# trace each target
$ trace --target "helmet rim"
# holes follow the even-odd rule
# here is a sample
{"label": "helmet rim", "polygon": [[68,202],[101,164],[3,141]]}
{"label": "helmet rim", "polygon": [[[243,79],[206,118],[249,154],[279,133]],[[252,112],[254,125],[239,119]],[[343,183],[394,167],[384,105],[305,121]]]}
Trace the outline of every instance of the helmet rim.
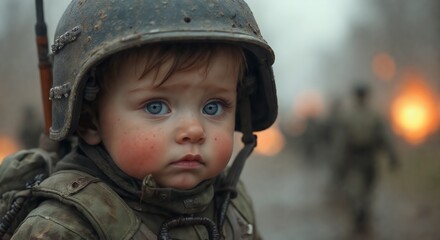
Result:
{"label": "helmet rim", "polygon": [[[90,39],[102,37],[96,29],[87,28],[85,23],[72,27],[72,20],[67,13],[60,21],[57,31],[58,36],[65,34],[69,30],[79,26],[83,32],[71,43],[66,44],[59,52],[54,53],[54,88],[70,82],[71,89],[68,98],[53,100],[53,124],[50,130],[50,137],[54,140],[61,140],[74,132],[79,119],[79,113],[81,109],[83,94],[89,71],[103,60],[116,53],[133,47],[162,42],[183,42],[188,41],[218,42],[235,44],[252,53],[256,62],[259,66],[260,74],[265,76],[261,83],[269,92],[262,101],[270,102],[266,108],[273,108],[266,111],[269,115],[266,120],[253,123],[254,130],[258,131],[266,128],[272,124],[277,114],[277,107],[275,87],[271,65],[275,62],[274,52],[261,35],[252,16],[249,18],[254,22],[248,23],[250,28],[231,28],[227,30],[221,26],[214,29],[203,29],[204,24],[185,28],[178,26],[174,28],[154,29],[147,29],[142,32],[128,31],[113,38],[109,41],[102,41],[97,44],[90,46]],[[69,73],[64,65],[70,64],[72,56],[83,59],[78,62],[78,67]],[[240,131],[240,127],[236,125],[236,130]],[[77,54],[78,49],[84,50]],[[244,13],[248,18],[249,13]],[[74,5],[74,0],[70,5]],[[77,20],[76,16],[72,19]],[[65,78],[66,75],[71,77]]]}

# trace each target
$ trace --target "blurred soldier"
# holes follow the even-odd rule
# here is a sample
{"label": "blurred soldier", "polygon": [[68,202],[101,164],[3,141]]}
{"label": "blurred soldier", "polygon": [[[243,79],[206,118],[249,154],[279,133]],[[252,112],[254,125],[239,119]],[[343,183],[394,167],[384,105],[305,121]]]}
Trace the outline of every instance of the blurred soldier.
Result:
{"label": "blurred soldier", "polygon": [[335,137],[337,132],[339,128],[339,125],[341,121],[340,119],[342,114],[342,102],[341,100],[337,98],[332,101],[329,108],[329,112],[324,124],[324,133],[325,141],[329,144],[333,143],[333,137]]}
{"label": "blurred soldier", "polygon": [[304,154],[304,159],[310,164],[314,164],[318,161],[319,155],[322,145],[323,138],[322,125],[319,121],[316,116],[309,116],[304,120],[306,127],[301,137],[301,147]]}
{"label": "blurred soldier", "polygon": [[[329,107],[328,115],[324,120],[322,126],[322,131],[321,137],[323,142],[327,149],[326,150],[332,154],[337,150],[335,146],[337,142],[336,139],[340,129],[342,114],[343,113],[342,108],[342,101],[337,98],[332,101]],[[332,167],[336,164],[333,162],[328,162]],[[333,161],[335,159],[327,159]]]}
{"label": "blurred soldier", "polygon": [[34,148],[38,147],[40,135],[42,134],[43,130],[43,124],[42,122],[36,113],[34,108],[30,106],[23,107],[23,113],[20,125],[19,136],[19,140],[22,148],[28,149],[30,148]]}
{"label": "blurred soldier", "polygon": [[378,114],[371,109],[368,103],[370,93],[367,85],[359,84],[353,90],[353,104],[346,113],[342,114],[336,135],[334,139],[337,150],[337,159],[338,163],[336,168],[337,184],[346,188],[348,197],[353,213],[354,228],[356,232],[366,232],[369,222],[371,195],[376,180],[377,172],[377,154],[381,151],[385,152],[388,156],[390,166],[392,170],[396,168],[398,161],[394,150],[390,142],[384,122]]}
{"label": "blurred soldier", "polygon": [[341,99],[338,98],[333,100],[330,104],[328,114],[324,120],[323,129],[323,141],[325,146],[326,162],[330,171],[330,180],[327,185],[330,194],[335,195],[333,194],[339,195],[340,190],[341,178],[341,163],[342,165],[341,156],[341,148],[340,139],[343,132],[341,131],[342,126],[343,106]]}

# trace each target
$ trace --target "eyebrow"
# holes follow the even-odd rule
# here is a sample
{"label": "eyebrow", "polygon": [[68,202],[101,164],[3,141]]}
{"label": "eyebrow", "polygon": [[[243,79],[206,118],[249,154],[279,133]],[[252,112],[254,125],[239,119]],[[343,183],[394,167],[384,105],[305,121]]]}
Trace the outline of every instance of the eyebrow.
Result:
{"label": "eyebrow", "polygon": [[[183,90],[181,89],[185,89],[190,88],[191,84],[187,84],[175,83],[173,84],[168,84],[151,87],[147,87],[144,85],[138,86],[132,89],[128,90],[128,93],[133,93],[142,92],[146,90],[146,89],[159,92],[162,91],[171,91],[178,92]],[[220,84],[207,84],[207,85],[203,87],[206,91],[210,91],[214,90],[217,92],[225,92],[225,93],[233,91],[235,92],[235,89],[232,90],[227,87],[223,86]]]}

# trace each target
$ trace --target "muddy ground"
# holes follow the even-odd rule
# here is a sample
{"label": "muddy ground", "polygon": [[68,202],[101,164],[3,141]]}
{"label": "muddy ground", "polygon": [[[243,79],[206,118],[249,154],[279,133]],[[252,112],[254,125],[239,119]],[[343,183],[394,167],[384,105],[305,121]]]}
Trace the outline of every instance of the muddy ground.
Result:
{"label": "muddy ground", "polygon": [[270,158],[254,155],[247,162],[242,178],[254,199],[254,203],[258,220],[258,227],[264,239],[277,240],[293,239],[308,240],[372,239],[383,240],[436,240],[440,239],[440,183],[440,144],[429,146],[414,147],[402,146],[398,150],[401,161],[401,166],[396,172],[390,172],[384,160],[380,164],[380,176],[373,195],[372,212],[370,230],[363,234],[353,234],[353,227],[348,208],[344,201],[328,187],[331,174],[328,162],[324,153],[317,157],[314,162],[307,162],[297,149],[290,147],[278,155]]}

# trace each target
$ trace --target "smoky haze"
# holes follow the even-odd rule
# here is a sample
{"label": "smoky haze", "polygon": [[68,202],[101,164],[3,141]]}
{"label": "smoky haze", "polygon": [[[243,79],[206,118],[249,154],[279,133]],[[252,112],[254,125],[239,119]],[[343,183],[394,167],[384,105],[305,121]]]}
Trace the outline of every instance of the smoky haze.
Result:
{"label": "smoky haze", "polygon": [[[320,0],[316,1],[266,1],[248,0],[260,25],[263,34],[276,53],[276,61],[274,67],[281,109],[280,114],[281,119],[285,111],[291,111],[293,105],[301,93],[312,90],[321,93],[326,100],[346,94],[352,82],[361,79],[371,81],[378,90],[376,100],[385,102],[376,103],[384,111],[396,86],[399,82],[398,75],[388,83],[376,82],[370,66],[373,55],[379,52],[386,52],[393,56],[398,67],[416,67],[423,71],[433,88],[438,89],[438,48],[435,44],[439,41],[438,13],[439,2],[434,0],[411,1],[407,0],[403,1],[389,0],[355,1],[341,0],[329,2]],[[0,122],[0,131],[14,136],[20,116],[20,109],[29,105],[41,112],[41,108],[34,29],[35,19],[34,2],[5,0],[0,3],[1,11],[0,37],[2,42],[0,47],[2,52],[0,71],[1,78],[0,92],[2,100],[0,104],[2,115]],[[50,43],[58,20],[69,0],[45,0],[45,7]]]}
{"label": "smoky haze", "polygon": [[[17,1],[2,1],[2,25],[1,43],[0,47],[1,51],[1,57],[0,74],[1,78],[0,93],[1,98],[0,105],[1,116],[0,125],[1,131],[11,135],[15,133],[18,117],[21,113],[20,111],[25,105],[29,104],[36,108],[40,106],[40,97],[37,67],[37,57],[33,31],[32,5]],[[6,11],[7,9],[12,11]]]}
{"label": "smoky haze", "polygon": [[[42,119],[42,104],[39,75],[38,70],[38,59],[37,54],[34,28],[36,19],[34,1],[21,1],[8,0],[0,2],[0,35],[1,43],[0,48],[1,52],[0,77],[0,94],[1,98],[0,105],[1,116],[0,121],[0,135],[16,136],[19,131],[20,125],[23,124],[24,110],[27,107],[34,109],[38,119]],[[46,22],[48,26],[48,34],[49,42],[53,42],[53,37],[56,23],[60,16],[68,1],[49,0],[51,1],[44,1],[45,5]]]}
{"label": "smoky haze", "polygon": [[[352,85],[359,81],[368,82],[373,90],[373,104],[385,117],[389,116],[391,102],[402,84],[406,72],[415,71],[424,77],[425,82],[437,97],[436,109],[440,109],[438,97],[440,86],[440,1],[435,0],[247,0],[259,24],[264,37],[275,51],[276,57],[274,69],[280,108],[279,115],[280,122],[288,122],[296,108],[309,103],[297,97],[310,92],[317,94],[322,102],[320,113],[325,115],[334,100],[347,101]],[[297,155],[284,156],[284,165],[255,160],[257,165],[248,164],[243,177],[261,182],[248,184],[250,191],[255,197],[255,204],[261,225],[261,231],[267,239],[291,239],[293,235],[301,239],[330,239],[326,234],[336,229],[333,212],[329,214],[329,222],[316,225],[311,215],[324,220],[313,208],[308,216],[308,207],[319,201],[322,196],[316,191],[310,194],[314,175],[304,171],[296,161]],[[34,29],[35,21],[35,1],[0,0],[0,113],[0,137],[6,135],[17,138],[19,129],[34,119],[23,119],[24,110],[27,106],[35,109],[38,118],[42,118],[42,109],[37,54]],[[405,185],[399,189],[393,187],[382,200],[385,205],[379,222],[386,222],[381,228],[386,237],[377,239],[440,239],[439,234],[432,236],[428,229],[434,232],[440,221],[440,191],[438,187],[439,165],[428,165],[424,158],[430,157],[438,162],[438,156],[431,157],[430,153],[439,148],[439,136],[428,150],[419,148],[409,154],[408,166],[403,174],[397,176],[395,181]],[[50,45],[53,41],[55,26],[69,0],[45,0],[45,13]],[[395,61],[395,71],[388,81],[380,80],[372,70],[372,61],[378,53],[386,53]],[[430,201],[416,205],[400,197],[413,188],[426,189],[426,185],[433,186],[424,197]],[[397,215],[389,211],[401,202],[408,204],[402,208],[405,215]],[[420,188],[413,180],[426,178],[433,176]],[[386,199],[395,191],[399,197]],[[412,230],[426,235],[411,235]],[[267,186],[268,192],[260,190],[261,186]],[[415,176],[408,168],[420,172]],[[282,157],[274,157],[271,161],[275,162]],[[278,207],[286,205],[291,211]],[[278,216],[271,216],[278,209]],[[389,230],[391,226],[395,227],[394,232]],[[323,176],[317,176],[318,181]]]}
{"label": "smoky haze", "polygon": [[[345,96],[352,82],[361,79],[370,81],[378,91],[376,100],[385,102],[376,103],[385,112],[392,93],[399,82],[399,72],[393,80],[387,83],[376,81],[371,69],[371,62],[375,53],[386,52],[395,58],[397,67],[415,67],[424,72],[433,88],[438,89],[439,75],[438,71],[439,53],[437,45],[439,38],[438,14],[439,2],[434,0],[410,1],[383,0],[361,1],[308,1],[265,1],[249,0],[248,2],[260,24],[263,34],[276,53],[276,61],[274,67],[281,110],[280,117],[285,116],[284,111],[291,111],[293,104],[297,101],[295,97],[303,92],[312,90],[321,93],[326,101],[338,96]],[[0,92],[2,100],[0,104],[2,115],[0,122],[0,131],[13,135],[19,126],[20,110],[25,106],[31,106],[41,112],[41,104],[34,31],[35,17],[34,2],[5,0],[0,3],[2,9],[0,31],[2,56],[0,70],[1,79]],[[56,23],[69,1],[45,0],[46,23],[48,23],[49,41],[52,42]]]}

